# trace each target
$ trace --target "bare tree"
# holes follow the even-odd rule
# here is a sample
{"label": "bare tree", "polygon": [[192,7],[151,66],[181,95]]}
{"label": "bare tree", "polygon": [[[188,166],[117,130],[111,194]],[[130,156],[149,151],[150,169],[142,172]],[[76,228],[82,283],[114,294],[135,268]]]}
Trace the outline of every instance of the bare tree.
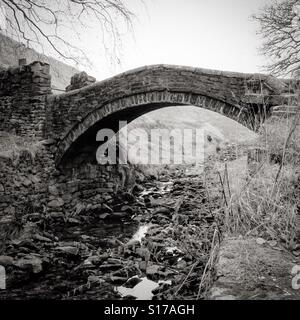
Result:
{"label": "bare tree", "polygon": [[283,0],[279,1],[275,1],[271,4],[266,6],[258,13],[252,16],[259,24],[259,29],[258,33],[263,37],[263,44],[261,50],[262,54],[263,54],[271,59],[271,63],[264,67],[267,71],[277,76],[281,75],[284,76],[288,75],[293,76],[299,72],[300,66],[300,0]]}
{"label": "bare tree", "polygon": [[[68,60],[72,60],[76,63],[84,61],[89,62],[88,57],[85,51],[75,43],[80,43],[80,34],[82,31],[89,32],[89,28],[97,26],[102,35],[103,39],[102,43],[106,51],[113,50],[111,53],[118,58],[118,53],[120,41],[120,28],[116,20],[121,19],[122,27],[126,24],[127,30],[131,30],[132,26],[133,13],[127,7],[124,0],[17,0],[0,0],[0,7],[5,14],[5,22],[2,21],[2,30],[5,23],[5,34],[8,36],[44,53],[52,50],[61,57]],[[108,45],[105,37],[109,36],[110,44]]]}

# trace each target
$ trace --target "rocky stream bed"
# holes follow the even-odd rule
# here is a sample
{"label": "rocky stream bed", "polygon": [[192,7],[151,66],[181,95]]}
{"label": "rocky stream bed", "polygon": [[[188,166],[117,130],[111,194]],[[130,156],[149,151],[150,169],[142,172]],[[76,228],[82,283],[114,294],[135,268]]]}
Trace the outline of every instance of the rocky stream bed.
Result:
{"label": "rocky stream bed", "polygon": [[214,236],[218,227],[213,213],[220,205],[220,194],[218,188],[207,185],[208,181],[214,181],[201,174],[184,174],[180,171],[173,171],[158,180],[147,178],[131,193],[121,192],[107,200],[96,209],[92,208],[72,217],[45,217],[38,213],[31,213],[23,217],[22,226],[16,225],[6,232],[9,236],[0,256],[0,264],[5,265],[7,278],[7,290],[0,290],[0,299],[168,299],[204,299],[212,279],[214,275],[213,268],[207,268]]}

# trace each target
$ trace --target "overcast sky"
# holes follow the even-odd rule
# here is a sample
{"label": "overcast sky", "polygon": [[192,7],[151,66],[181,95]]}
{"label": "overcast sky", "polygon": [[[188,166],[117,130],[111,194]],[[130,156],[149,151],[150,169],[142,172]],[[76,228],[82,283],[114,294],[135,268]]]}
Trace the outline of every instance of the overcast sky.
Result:
{"label": "overcast sky", "polygon": [[100,80],[114,74],[144,65],[161,63],[187,65],[197,67],[244,72],[262,72],[261,66],[266,62],[263,57],[259,55],[258,50],[261,41],[256,34],[257,26],[255,22],[251,20],[250,16],[272,0],[144,0],[146,7],[137,0],[129,0],[131,7],[138,17],[134,25],[134,35],[123,36],[123,54],[121,58],[122,66],[112,67],[99,51],[100,41],[93,40],[92,35],[86,37],[86,44],[89,48],[90,55],[95,67],[92,73]]}

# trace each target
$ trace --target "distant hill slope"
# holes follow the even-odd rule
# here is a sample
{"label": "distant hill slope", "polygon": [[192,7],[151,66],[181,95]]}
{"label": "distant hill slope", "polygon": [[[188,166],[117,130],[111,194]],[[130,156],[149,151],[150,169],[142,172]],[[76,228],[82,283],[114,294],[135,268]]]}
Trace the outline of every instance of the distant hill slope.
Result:
{"label": "distant hill slope", "polygon": [[[217,148],[222,148],[227,143],[234,143],[238,144],[252,141],[257,138],[257,134],[233,120],[214,112],[201,108],[193,106],[175,106],[161,109],[154,111],[140,117],[128,124],[127,128],[127,132],[134,130],[128,145],[128,152],[129,161],[136,163],[140,157],[136,155],[134,148],[132,154],[130,151],[132,146],[139,147],[139,136],[143,136],[142,133],[146,131],[148,138],[151,134],[151,129],[168,129],[170,133],[172,129],[180,129],[183,134],[184,129],[198,129],[202,130],[204,140],[199,145],[200,149],[206,156],[217,152]],[[157,156],[157,146],[152,141],[148,141],[148,143],[140,145],[140,149],[142,158],[147,159],[150,154]],[[193,155],[185,152],[185,146],[181,144],[185,158],[185,163],[192,163],[195,159]],[[189,143],[195,148],[195,139],[188,139]],[[167,150],[169,146],[161,145],[162,149],[159,151],[161,156],[162,150]],[[121,137],[125,136],[124,129],[121,130]],[[175,151],[171,146],[171,155]],[[163,164],[164,162],[163,157],[161,158]]]}
{"label": "distant hill slope", "polygon": [[64,90],[66,86],[70,84],[70,79],[74,74],[80,72],[75,68],[55,59],[39,53],[32,49],[26,48],[26,46],[11,39],[0,33],[0,67],[2,66],[6,68],[10,66],[14,66],[18,65],[18,60],[22,58],[26,58],[28,64],[37,60],[49,63],[51,67],[50,71],[52,78],[52,83],[53,91],[57,90],[59,91]]}

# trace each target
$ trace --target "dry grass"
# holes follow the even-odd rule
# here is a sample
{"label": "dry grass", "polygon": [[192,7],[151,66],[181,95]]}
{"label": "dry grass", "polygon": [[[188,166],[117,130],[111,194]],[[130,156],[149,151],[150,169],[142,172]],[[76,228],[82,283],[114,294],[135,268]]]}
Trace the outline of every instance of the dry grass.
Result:
{"label": "dry grass", "polygon": [[[261,130],[258,145],[265,147],[267,154],[267,159],[248,180],[242,191],[238,194],[233,194],[229,200],[228,196],[225,212],[224,226],[225,232],[231,235],[250,235],[262,237],[268,240],[277,240],[283,243],[287,248],[292,248],[296,239],[297,225],[297,214],[300,204],[300,190],[299,186],[300,178],[300,134],[299,115],[289,119],[271,119],[265,123]],[[226,189],[225,194],[229,194],[230,187],[223,180],[222,187]]]}
{"label": "dry grass", "polygon": [[28,154],[33,163],[37,153],[41,146],[41,143],[31,139],[18,136],[5,132],[0,132],[0,157],[10,159],[14,165],[17,165],[21,156],[21,155]]}

